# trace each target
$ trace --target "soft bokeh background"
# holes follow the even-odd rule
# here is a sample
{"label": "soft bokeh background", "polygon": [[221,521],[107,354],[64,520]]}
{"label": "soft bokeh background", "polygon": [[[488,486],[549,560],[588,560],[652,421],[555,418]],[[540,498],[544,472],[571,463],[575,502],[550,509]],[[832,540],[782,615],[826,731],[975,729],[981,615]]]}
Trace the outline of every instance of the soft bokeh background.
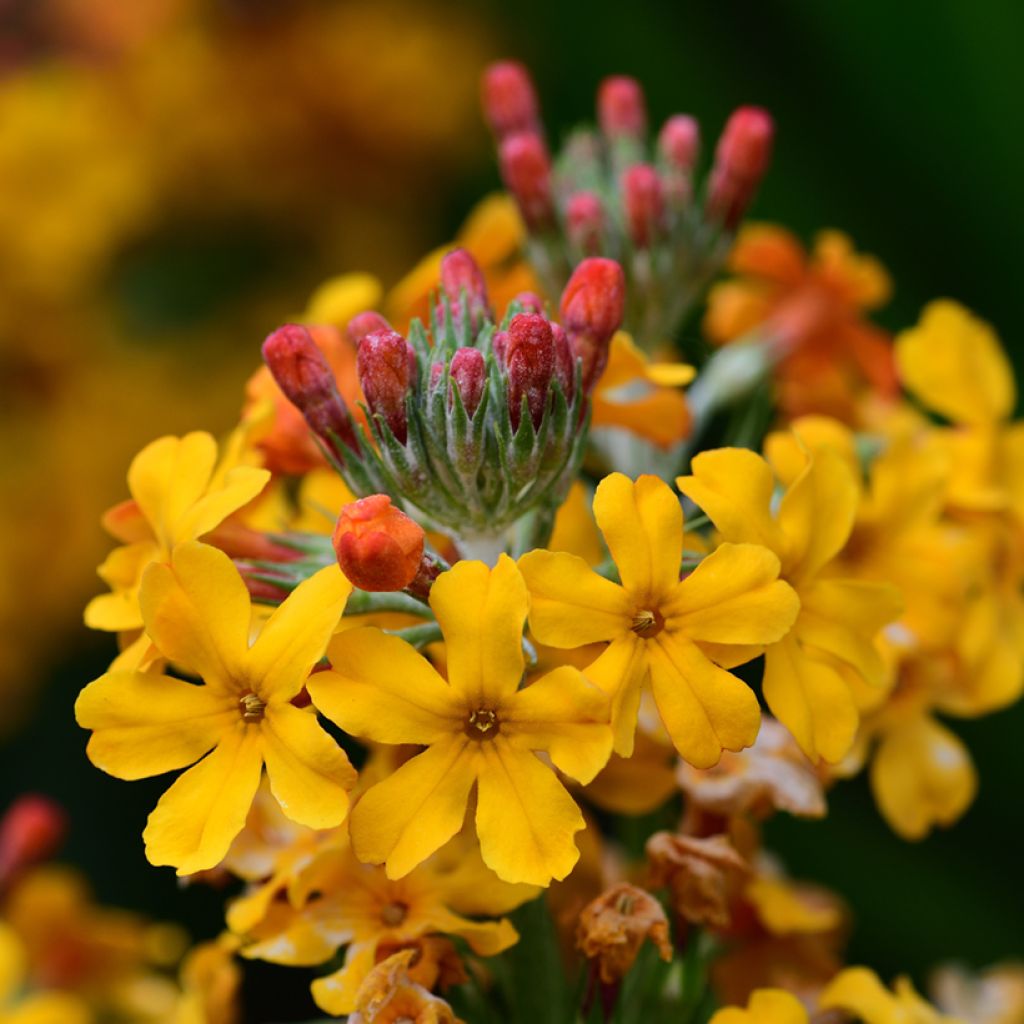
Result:
{"label": "soft bokeh background", "polygon": [[[1024,365],[1024,313],[1019,282],[1024,180],[1024,8],[1010,1],[710,4],[649,0],[576,4],[367,0],[327,3],[262,0],[0,0],[0,794],[0,805],[26,787],[53,794],[69,806],[74,824],[65,857],[84,866],[104,900],[183,920],[200,936],[216,932],[221,895],[178,888],[170,872],[145,865],[139,834],[162,783],[117,783],[88,766],[70,708],[77,688],[103,670],[113,645],[80,627],[80,608],[98,586],[92,569],[106,548],[97,514],[122,496],[129,455],[161,432],[229,428],[264,333],[303,306],[315,283],[342,270],[370,270],[390,284],[423,252],[450,236],[475,199],[498,183],[476,106],[475,79],[488,58],[514,54],[532,66],[542,94],[546,123],[555,135],[592,113],[594,87],[607,72],[630,72],[645,82],[654,121],[679,110],[697,114],[711,139],[735,105],[754,101],[773,110],[780,131],[774,165],[754,212],[809,237],[820,227],[842,227],[893,271],[897,293],[881,319],[891,329],[909,324],[932,296],[956,297],[996,324],[1019,369]],[[1020,751],[1024,707],[954,726],[975,754],[983,786],[974,808],[957,827],[915,846],[896,840],[876,815],[863,779],[837,788],[826,823],[777,822],[768,835],[796,873],[836,886],[857,910],[851,953],[889,975],[905,967],[922,979],[929,964],[957,955],[976,965],[1024,952],[1024,898],[1019,873],[1024,816]],[[247,1020],[295,1018],[308,1010],[301,972],[276,972]]]}

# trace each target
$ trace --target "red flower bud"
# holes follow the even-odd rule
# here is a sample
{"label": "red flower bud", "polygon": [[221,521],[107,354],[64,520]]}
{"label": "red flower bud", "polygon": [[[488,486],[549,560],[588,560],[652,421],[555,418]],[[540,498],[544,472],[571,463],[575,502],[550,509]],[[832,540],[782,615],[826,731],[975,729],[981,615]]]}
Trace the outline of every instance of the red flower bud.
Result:
{"label": "red flower bud", "polygon": [[551,327],[554,341],[554,376],[559,382],[567,402],[571,402],[575,389],[575,366],[576,358],[566,333],[560,325],[552,323]]}
{"label": "red flower bud", "polygon": [[487,379],[485,358],[479,350],[471,348],[460,348],[455,352],[450,364],[450,376],[454,386],[458,391],[465,409],[469,415],[473,416],[482,399]]}
{"label": "red flower bud", "polygon": [[475,335],[484,320],[490,318],[491,314],[485,278],[473,256],[466,249],[455,249],[445,254],[441,264],[441,286],[449,300],[453,318],[457,325],[461,325],[462,316],[468,314],[471,334]]}
{"label": "red flower bud", "polygon": [[498,364],[503,367],[507,367],[508,332],[504,331],[496,331],[492,338],[492,350],[495,358]]}
{"label": "red flower bud", "polygon": [[741,107],[732,114],[719,140],[710,179],[707,206],[708,216],[719,220],[730,230],[736,226],[751,203],[770,160],[774,129],[772,118],[765,110],[755,107]]}
{"label": "red flower bud", "polygon": [[554,214],[552,194],[550,161],[544,142],[538,134],[531,132],[518,132],[507,137],[500,143],[499,160],[502,177],[506,187],[516,200],[524,220],[530,229],[550,224]]}
{"label": "red flower bud", "polygon": [[367,335],[382,330],[390,330],[391,326],[381,314],[375,311],[366,311],[358,314],[349,321],[346,328],[348,337],[355,346]]}
{"label": "red flower bud", "polygon": [[576,356],[582,360],[582,382],[584,393],[589,394],[605,367],[611,338],[623,321],[625,298],[625,281],[621,267],[613,260],[602,258],[591,258],[583,261],[576,267],[561,297],[560,318]]}
{"label": "red flower bud", "polygon": [[50,857],[61,844],[67,829],[67,818],[63,808],[50,798],[34,794],[27,794],[17,798],[0,821],[0,882],[5,882],[16,872]]}
{"label": "red flower bud", "polygon": [[339,515],[332,542],[342,572],[356,587],[369,592],[401,591],[416,578],[424,553],[425,533],[417,523],[392,505],[388,496],[377,493],[344,506]]}
{"label": "red flower bud", "polygon": [[380,330],[365,336],[359,343],[357,357],[357,370],[364,395],[371,411],[382,416],[396,438],[404,444],[407,438],[406,397],[412,388],[416,369],[416,357],[412,348],[400,334],[391,330]]}
{"label": "red flower bud", "polygon": [[609,139],[625,138],[642,139],[646,133],[647,121],[645,98],[641,87],[635,79],[627,76],[612,76],[603,80],[598,89],[598,120],[602,133]]}
{"label": "red flower bud", "polygon": [[505,60],[490,65],[485,71],[481,81],[481,99],[485,116],[496,136],[500,139],[513,132],[526,131],[539,131],[538,102],[532,81],[526,68],[520,62]]}
{"label": "red flower bud", "polygon": [[530,416],[535,428],[539,428],[546,406],[550,382],[555,370],[555,343],[551,325],[543,316],[536,314],[518,314],[509,325],[506,358],[508,381],[509,409],[513,430],[518,430],[523,399],[525,395]]}
{"label": "red flower bud", "polygon": [[693,116],[678,114],[669,118],[663,126],[658,138],[658,149],[665,163],[674,169],[686,172],[692,171],[698,156],[700,144],[699,126]]}
{"label": "red flower bud", "polygon": [[578,192],[569,199],[566,210],[566,231],[571,244],[580,251],[589,256],[595,255],[600,252],[604,225],[604,214],[602,205],[598,196],[591,192]]}
{"label": "red flower bud", "polygon": [[528,312],[540,314],[544,312],[544,301],[536,292],[525,291],[515,294],[513,301],[519,303],[523,312]]}
{"label": "red flower bud", "polygon": [[665,218],[664,191],[661,180],[654,168],[647,164],[637,164],[627,169],[622,178],[623,201],[629,234],[635,246],[642,248],[647,247],[664,229]]}
{"label": "red flower bud", "polygon": [[288,324],[269,334],[262,347],[263,359],[281,390],[303,415],[311,430],[340,458],[341,453],[336,450],[332,435],[338,437],[353,451],[358,447],[351,418],[343,400],[339,394],[334,374],[323,353],[314,341],[308,329],[300,325]]}

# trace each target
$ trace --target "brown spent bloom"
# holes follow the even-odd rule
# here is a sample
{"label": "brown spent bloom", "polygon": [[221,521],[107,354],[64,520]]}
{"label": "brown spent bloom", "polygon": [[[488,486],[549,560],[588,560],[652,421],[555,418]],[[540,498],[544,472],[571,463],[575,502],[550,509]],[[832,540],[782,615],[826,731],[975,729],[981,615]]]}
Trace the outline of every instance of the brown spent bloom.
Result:
{"label": "brown spent bloom", "polygon": [[669,938],[668,920],[659,902],[645,890],[623,881],[608,889],[584,908],[580,915],[577,930],[577,946],[588,959],[596,960],[601,982],[607,985],[620,981],[631,968],[645,939],[654,943],[665,963],[671,961],[673,953]]}
{"label": "brown spent bloom", "polygon": [[405,949],[374,966],[363,982],[357,996],[357,1011],[348,1018],[350,1024],[445,1024],[464,1024],[454,1014],[449,1004],[410,979],[409,968],[416,955],[416,950]]}
{"label": "brown spent bloom", "polygon": [[738,753],[724,752],[718,765],[702,771],[680,761],[676,773],[678,783],[687,798],[705,811],[725,817],[747,813],[762,821],[780,809],[796,816],[816,818],[825,816],[827,808],[821,779],[788,731],[775,720],[765,717],[754,746]]}
{"label": "brown spent bloom", "polygon": [[381,941],[376,945],[375,956],[378,964],[400,952],[409,951],[413,954],[407,965],[408,978],[411,982],[431,991],[435,990],[446,991],[449,987],[465,983],[469,978],[457,949],[449,939],[440,935],[426,935],[404,942]]}
{"label": "brown spent bloom", "polygon": [[683,918],[693,923],[725,928],[730,924],[733,904],[750,872],[750,867],[724,835],[700,838],[659,831],[651,837],[645,847],[653,887],[666,887],[671,891],[674,910]]}

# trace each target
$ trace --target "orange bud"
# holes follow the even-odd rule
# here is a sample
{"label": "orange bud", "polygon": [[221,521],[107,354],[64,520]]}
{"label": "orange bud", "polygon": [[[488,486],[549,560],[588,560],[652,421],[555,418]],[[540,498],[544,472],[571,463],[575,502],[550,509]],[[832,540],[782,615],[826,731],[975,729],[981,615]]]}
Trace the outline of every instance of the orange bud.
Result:
{"label": "orange bud", "polygon": [[343,506],[333,536],[334,550],[343,573],[356,587],[369,592],[385,592],[401,590],[410,585],[416,577],[424,555],[425,532],[415,521],[393,506],[388,495],[376,494]]}
{"label": "orange bud", "polygon": [[33,794],[27,794],[17,798],[0,820],[0,882],[5,881],[14,873],[51,856],[61,844],[67,829],[67,818],[63,808],[54,801],[44,796]]}

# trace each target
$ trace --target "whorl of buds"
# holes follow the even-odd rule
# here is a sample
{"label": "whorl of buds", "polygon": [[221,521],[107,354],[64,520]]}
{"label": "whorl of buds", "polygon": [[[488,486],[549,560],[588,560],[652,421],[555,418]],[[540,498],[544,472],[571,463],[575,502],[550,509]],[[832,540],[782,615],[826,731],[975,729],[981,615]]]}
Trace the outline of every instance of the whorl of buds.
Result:
{"label": "whorl of buds", "polygon": [[373,332],[360,339],[357,355],[357,373],[370,410],[383,418],[396,438],[404,444],[407,438],[406,398],[413,386],[416,368],[416,357],[412,348],[400,334],[388,329]]}
{"label": "whorl of buds", "polygon": [[508,191],[512,194],[528,227],[535,228],[546,226],[552,222],[554,215],[550,159],[544,142],[540,135],[534,132],[518,132],[508,136],[501,141],[499,152],[499,162],[502,178]]}
{"label": "whorl of buds", "polygon": [[366,335],[383,330],[391,330],[391,325],[380,313],[371,310],[359,313],[348,322],[346,329],[347,334],[351,342],[356,346]]}
{"label": "whorl of buds", "polygon": [[620,138],[641,139],[645,136],[647,129],[646,103],[641,86],[634,78],[619,75],[605,78],[599,86],[597,102],[598,121],[603,135],[612,140]]}
{"label": "whorl of buds", "polygon": [[443,257],[441,265],[441,286],[449,301],[453,319],[458,329],[461,325],[467,316],[470,332],[473,338],[485,320],[491,317],[486,283],[481,269],[470,253],[464,249],[456,249],[449,252]]}
{"label": "whorl of buds", "polygon": [[16,799],[0,820],[0,884],[5,883],[14,873],[50,857],[59,848],[67,829],[67,818],[63,809],[54,801],[44,796],[33,794],[26,794]]}
{"label": "whorl of buds", "polygon": [[334,449],[334,437],[340,438],[350,449],[355,449],[357,445],[351,417],[339,393],[332,369],[307,328],[297,324],[286,324],[269,335],[262,345],[263,359],[283,393],[301,412],[310,428],[337,455],[341,454]]}
{"label": "whorl of buds", "polygon": [[485,116],[496,136],[500,139],[514,132],[537,131],[539,127],[538,102],[532,81],[527,70],[521,63],[509,59],[492,64],[485,70],[481,83],[481,101]]}
{"label": "whorl of buds", "polygon": [[392,505],[388,495],[375,494],[346,505],[341,510],[332,539],[334,550],[343,573],[353,585],[365,591],[386,592],[402,590],[411,584],[417,575],[424,555],[425,533],[417,523]]}
{"label": "whorl of buds", "polygon": [[718,142],[709,187],[707,202],[707,214],[719,220],[730,230],[736,226],[752,201],[770,160],[774,129],[772,118],[764,109],[756,107],[741,107],[732,114]]}
{"label": "whorl of buds", "polygon": [[455,352],[450,364],[450,375],[453,388],[457,390],[467,414],[472,417],[478,408],[483,396],[487,381],[486,363],[483,354],[476,348],[460,348]]}
{"label": "whorl of buds", "polygon": [[597,255],[601,249],[604,226],[604,211],[599,197],[594,192],[582,191],[571,196],[566,207],[566,232],[572,246],[587,256]]}
{"label": "whorl of buds", "polygon": [[576,357],[582,360],[582,385],[585,394],[589,394],[605,368],[611,338],[622,323],[625,303],[625,282],[622,269],[616,261],[603,258],[591,258],[583,261],[577,266],[563,292],[560,305],[560,320]]}
{"label": "whorl of buds", "polygon": [[521,417],[522,404],[525,397],[530,417],[535,428],[539,428],[546,407],[549,387],[555,371],[555,341],[550,323],[540,314],[517,314],[510,323],[505,358],[507,369],[509,410],[513,431],[518,429]]}
{"label": "whorl of buds", "polygon": [[634,245],[639,248],[647,248],[663,232],[665,213],[664,192],[661,180],[653,166],[646,164],[636,164],[627,169],[622,178],[623,203],[630,237]]}

